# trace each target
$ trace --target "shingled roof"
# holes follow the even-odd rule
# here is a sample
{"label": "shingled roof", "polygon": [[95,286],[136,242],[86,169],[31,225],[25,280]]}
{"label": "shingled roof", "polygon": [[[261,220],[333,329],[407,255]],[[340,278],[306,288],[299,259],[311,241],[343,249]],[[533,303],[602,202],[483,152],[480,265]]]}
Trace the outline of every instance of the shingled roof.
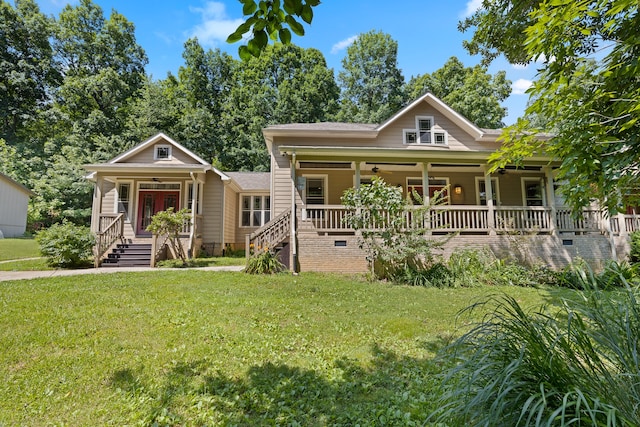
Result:
{"label": "shingled roof", "polygon": [[224,174],[231,178],[243,191],[270,191],[270,172],[224,172]]}

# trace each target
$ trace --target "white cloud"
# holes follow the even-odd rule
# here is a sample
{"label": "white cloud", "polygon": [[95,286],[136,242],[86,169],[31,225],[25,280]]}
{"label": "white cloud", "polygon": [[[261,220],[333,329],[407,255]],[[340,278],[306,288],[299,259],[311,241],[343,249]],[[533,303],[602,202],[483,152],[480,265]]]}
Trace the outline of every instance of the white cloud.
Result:
{"label": "white cloud", "polygon": [[201,45],[207,47],[216,47],[220,42],[224,42],[230,34],[234,32],[244,19],[232,19],[228,17],[226,13],[225,4],[219,2],[211,1],[206,3],[204,7],[200,8],[196,7],[189,7],[190,12],[201,14],[202,18],[202,23],[194,27],[190,35],[192,37],[197,37]]}
{"label": "white cloud", "polygon": [[468,0],[465,11],[461,14],[461,18],[466,18],[472,15],[479,9],[482,7],[482,1],[484,0]]}
{"label": "white cloud", "polygon": [[518,70],[524,70],[528,68],[529,66],[529,64],[512,64],[512,68]]}
{"label": "white cloud", "polygon": [[512,94],[515,95],[522,95],[532,86],[532,82],[531,80],[523,79],[517,79],[512,85]]}
{"label": "white cloud", "polygon": [[350,45],[357,40],[358,36],[356,35],[348,38],[337,43],[332,46],[331,50],[331,54],[335,54],[342,50],[346,49]]}

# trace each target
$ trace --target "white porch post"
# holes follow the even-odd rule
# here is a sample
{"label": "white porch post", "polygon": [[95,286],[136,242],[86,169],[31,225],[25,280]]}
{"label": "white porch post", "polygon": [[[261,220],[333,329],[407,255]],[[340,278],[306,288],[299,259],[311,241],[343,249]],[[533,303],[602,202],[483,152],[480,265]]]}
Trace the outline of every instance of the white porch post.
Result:
{"label": "white porch post", "polygon": [[425,205],[429,205],[430,201],[429,188],[429,186],[428,163],[422,163],[422,174],[423,196],[423,204]]}
{"label": "white porch post", "polygon": [[99,172],[96,172],[96,183],[94,189],[93,199],[92,204],[91,231],[95,233],[99,232],[100,222],[100,216],[102,212],[102,205],[103,191],[104,179]]}
{"label": "white porch post", "polygon": [[360,161],[355,161],[355,187],[354,187],[357,191],[360,187],[361,175],[360,165]]}
{"label": "white porch post", "polygon": [[296,234],[296,155],[294,151],[291,156],[290,164],[291,174],[291,229],[290,240],[291,246],[290,269],[293,273],[297,273],[297,268],[298,252]]}
{"label": "white porch post", "polygon": [[489,172],[489,167],[486,165],[484,165],[485,190],[486,194],[487,216],[487,225],[489,229],[489,235],[496,235],[495,208],[493,202],[493,192],[491,176]]}
{"label": "white porch post", "polygon": [[[429,175],[428,171],[429,167],[429,163],[423,162],[422,165],[422,171],[423,201],[423,205],[427,207],[430,203],[429,182]],[[424,225],[426,228],[426,235],[432,235],[432,212],[430,208],[426,213],[427,216],[424,220]],[[411,197],[409,193],[407,197]]]}
{"label": "white porch post", "polygon": [[192,256],[190,257],[195,257],[193,250],[196,233],[196,214],[198,191],[198,182],[196,176],[191,172],[192,184],[192,191],[191,198],[192,196],[191,211],[191,220],[190,235],[188,253]]}
{"label": "white porch post", "polygon": [[556,209],[555,196],[553,173],[551,167],[547,166],[543,168],[545,174],[546,184],[546,196],[548,205],[550,208],[550,224],[549,222],[550,233],[556,235],[558,234],[556,223],[556,217],[557,213]]}

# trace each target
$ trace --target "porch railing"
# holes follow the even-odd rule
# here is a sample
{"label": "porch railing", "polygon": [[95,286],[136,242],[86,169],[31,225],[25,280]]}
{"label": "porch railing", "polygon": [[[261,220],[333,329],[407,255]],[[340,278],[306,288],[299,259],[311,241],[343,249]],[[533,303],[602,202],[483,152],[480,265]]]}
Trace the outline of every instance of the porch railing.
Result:
{"label": "porch railing", "polygon": [[99,218],[99,230],[96,234],[96,243],[94,257],[94,264],[96,268],[100,266],[102,259],[106,253],[117,240],[124,241],[124,216],[123,212],[118,214],[101,214]]}
{"label": "porch railing", "polygon": [[[576,217],[570,209],[560,207],[554,211],[551,207],[500,206],[493,209],[493,219],[491,223],[488,206],[452,205],[432,207],[428,212],[418,216],[415,210],[408,210],[405,214],[405,226],[409,229],[424,228],[432,231],[486,233],[493,231],[499,232],[523,232],[546,233],[554,231],[584,233],[629,233],[640,229],[640,215],[617,215],[610,218],[606,213],[598,209],[585,209]],[[321,232],[354,232],[345,220],[350,209],[340,205],[308,205],[300,211],[301,224],[299,228]],[[385,227],[385,218],[382,212],[380,223],[370,223],[368,229],[380,229]]]}
{"label": "porch railing", "polygon": [[263,227],[246,237],[246,254],[248,258],[251,253],[251,248],[259,248],[274,247],[281,243],[289,237],[291,230],[291,211],[287,210],[282,213],[263,226]]}

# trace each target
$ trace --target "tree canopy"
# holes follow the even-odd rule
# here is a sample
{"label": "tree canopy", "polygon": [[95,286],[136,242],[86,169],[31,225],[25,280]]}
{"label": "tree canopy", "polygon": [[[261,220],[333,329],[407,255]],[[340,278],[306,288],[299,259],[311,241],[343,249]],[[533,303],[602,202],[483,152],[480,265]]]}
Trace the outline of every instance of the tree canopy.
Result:
{"label": "tree canopy", "polygon": [[[564,182],[563,193],[573,207],[584,206],[595,198],[612,210],[620,209],[625,203],[637,203],[639,165],[640,159],[640,64],[638,60],[640,53],[638,2],[633,0],[583,0],[571,2],[524,2],[501,0],[483,3],[483,8],[460,24],[461,30],[474,30],[466,46],[472,54],[481,53],[487,63],[502,53],[511,63],[535,64],[541,69],[530,92],[531,100],[526,113],[541,120],[522,119],[506,131],[504,148],[494,159],[495,168],[507,162],[517,162],[536,152],[544,151],[563,160],[557,177]],[[545,130],[534,125],[542,122],[555,131],[553,139],[538,139],[534,136]]]}

